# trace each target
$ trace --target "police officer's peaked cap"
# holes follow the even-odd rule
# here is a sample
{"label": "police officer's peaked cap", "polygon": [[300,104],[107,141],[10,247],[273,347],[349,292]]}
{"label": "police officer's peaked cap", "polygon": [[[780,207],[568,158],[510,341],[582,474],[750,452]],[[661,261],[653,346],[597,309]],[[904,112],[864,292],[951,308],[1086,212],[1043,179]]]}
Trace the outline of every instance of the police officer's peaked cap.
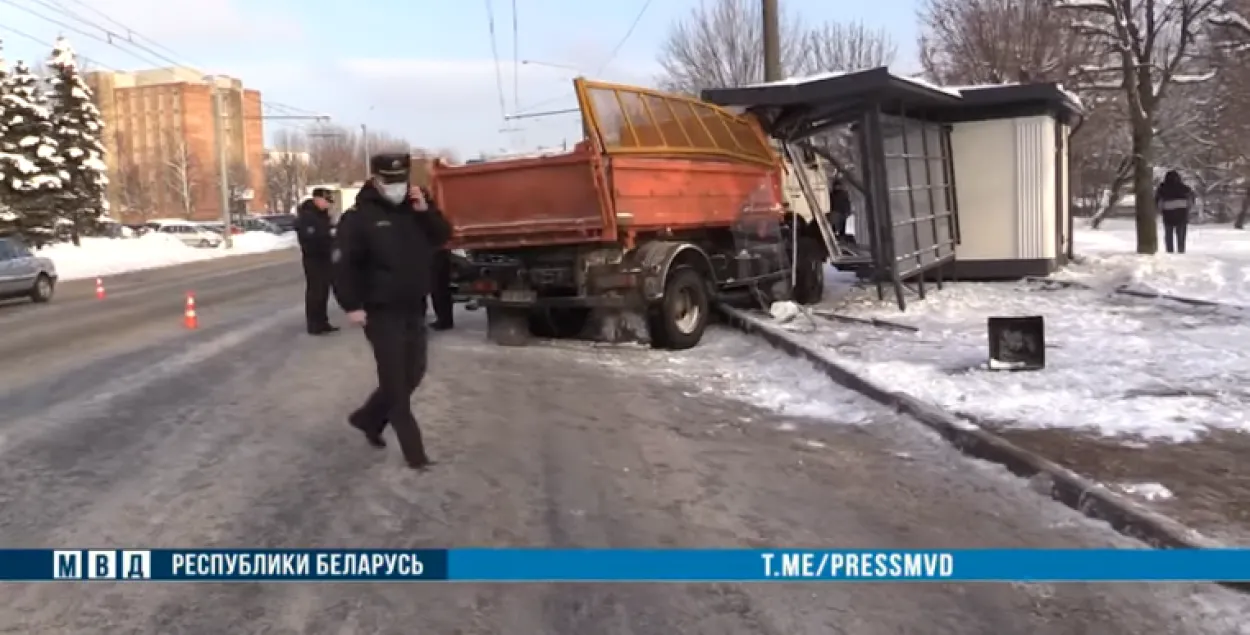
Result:
{"label": "police officer's peaked cap", "polygon": [[409,178],[411,163],[411,157],[405,153],[384,153],[373,155],[370,159],[370,168],[372,173],[387,182],[406,182]]}
{"label": "police officer's peaked cap", "polygon": [[333,202],[333,191],[328,188],[314,188],[311,195],[315,198],[321,198]]}

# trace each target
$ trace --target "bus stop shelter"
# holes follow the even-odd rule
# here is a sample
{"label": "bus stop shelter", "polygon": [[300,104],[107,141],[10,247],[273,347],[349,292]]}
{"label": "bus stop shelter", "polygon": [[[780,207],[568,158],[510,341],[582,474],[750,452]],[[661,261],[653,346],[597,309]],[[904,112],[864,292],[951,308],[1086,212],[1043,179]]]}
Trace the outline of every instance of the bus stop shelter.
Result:
{"label": "bus stop shelter", "polygon": [[884,298],[886,284],[891,284],[900,309],[906,308],[905,291],[912,283],[923,299],[925,279],[934,276],[941,285],[942,269],[954,261],[959,232],[949,119],[940,115],[962,106],[961,92],[893,74],[883,67],[851,73],[833,73],[732,88],[704,90],[701,98],[713,104],[744,109],[754,114],[771,136],[786,144],[811,145],[836,164],[836,159],[809,142],[815,137],[847,125],[856,131],[854,170],[847,174],[849,182],[862,192],[866,207],[856,221],[856,238],[868,237],[872,274],[880,298]]}

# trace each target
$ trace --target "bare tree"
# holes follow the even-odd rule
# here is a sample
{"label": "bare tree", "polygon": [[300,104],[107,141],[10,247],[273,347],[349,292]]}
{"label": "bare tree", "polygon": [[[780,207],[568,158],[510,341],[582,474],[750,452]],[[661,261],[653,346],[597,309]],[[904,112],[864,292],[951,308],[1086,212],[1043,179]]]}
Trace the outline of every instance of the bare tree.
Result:
{"label": "bare tree", "polygon": [[[755,0],[714,0],[709,4],[701,4],[693,9],[687,17],[672,26],[662,46],[659,62],[664,72],[661,83],[665,90],[695,95],[705,88],[737,86],[763,81],[762,28],[761,3]],[[791,74],[803,68],[803,55],[807,32],[797,17],[783,11],[781,18],[781,60],[783,73]]]}
{"label": "bare tree", "polygon": [[164,162],[164,188],[182,216],[189,219],[195,213],[195,204],[202,182],[202,171],[200,166],[184,140],[178,135],[169,135],[163,147],[165,151]]}
{"label": "bare tree", "polygon": [[117,168],[115,185],[122,212],[137,217],[141,220],[146,221],[154,211],[154,199],[150,190],[144,180],[143,172],[137,164],[128,161]]}
{"label": "bare tree", "polygon": [[265,170],[270,209],[288,211],[298,203],[309,183],[309,170],[310,156],[306,150],[307,139],[290,130],[281,130],[276,133],[274,140],[274,149],[268,153],[265,164]]}
{"label": "bare tree", "polygon": [[1016,82],[1057,81],[1071,83],[1080,67],[1087,64],[1098,52],[1089,41],[1070,28],[1072,14],[1057,9],[1052,3],[1024,0],[925,0],[918,13],[921,30],[919,46],[922,64],[930,77],[944,84],[959,85],[996,84]]}
{"label": "bare tree", "polygon": [[811,28],[805,35],[799,63],[802,72],[813,73],[832,71],[852,71],[887,66],[895,61],[898,47],[884,29],[872,29],[859,22],[846,23],[828,22]]}
{"label": "bare tree", "polygon": [[116,140],[118,164],[109,183],[110,198],[118,201],[121,213],[133,216],[145,221],[150,217],[156,205],[156,197],[146,180],[143,168],[131,159],[130,141],[127,135],[117,132]]}
{"label": "bare tree", "polygon": [[248,203],[254,195],[254,185],[252,181],[251,173],[246,165],[241,162],[235,162],[230,164],[227,170],[227,190],[231,216],[239,216],[246,213]]}
{"label": "bare tree", "polygon": [[332,125],[321,125],[307,133],[307,151],[309,155],[309,180],[316,183],[348,183],[363,178],[363,162],[359,134],[354,130],[342,126]]}
{"label": "bare tree", "polygon": [[[669,91],[696,95],[706,88],[739,86],[764,81],[764,67],[762,49],[762,5],[754,0],[714,0],[694,8],[687,17],[671,26],[658,60],[665,73],[659,80],[662,87]],[[857,70],[890,65],[898,48],[885,31],[872,29],[861,23],[813,23],[783,11],[781,18],[781,65],[783,74],[788,76]],[[853,137],[847,129],[826,131],[812,142],[838,157],[844,166],[853,167]]]}
{"label": "bare tree", "polygon": [[1229,191],[1241,196],[1233,226],[1242,230],[1250,216],[1250,18],[1250,0],[1225,0],[1216,6],[1208,18],[1215,28],[1213,35],[1213,57],[1219,70],[1212,98],[1217,110],[1211,120],[1218,128],[1220,133],[1217,138],[1224,153],[1224,167],[1228,168]]}
{"label": "bare tree", "polygon": [[1071,22],[1076,33],[1087,38],[1112,58],[1113,63],[1082,69],[1101,86],[1110,86],[1122,91],[1127,103],[1132,147],[1133,189],[1136,200],[1137,252],[1154,255],[1158,250],[1157,213],[1153,199],[1156,126],[1161,105],[1174,84],[1191,83],[1208,79],[1208,75],[1193,74],[1194,54],[1200,34],[1218,0],[1090,0],[1075,3],[1053,0],[1054,5],[1071,11],[1078,17]]}

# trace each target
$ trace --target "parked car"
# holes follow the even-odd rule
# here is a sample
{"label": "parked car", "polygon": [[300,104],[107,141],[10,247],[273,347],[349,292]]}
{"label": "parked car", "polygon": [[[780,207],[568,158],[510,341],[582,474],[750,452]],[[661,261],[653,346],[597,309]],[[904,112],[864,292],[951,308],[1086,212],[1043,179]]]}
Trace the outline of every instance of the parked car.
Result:
{"label": "parked car", "polygon": [[262,219],[274,225],[283,233],[294,231],[294,227],[296,216],[292,214],[273,214],[260,217]]}
{"label": "parked car", "polygon": [[223,240],[221,234],[215,233],[209,229],[193,222],[182,220],[156,220],[146,223],[153,231],[174,236],[186,245],[195,247],[210,248],[219,246]]}
{"label": "parked car", "polygon": [[274,234],[281,234],[285,232],[275,224],[262,217],[245,217],[239,221],[237,226],[242,228],[243,231],[250,232],[264,232]]}
{"label": "parked car", "polygon": [[38,303],[48,302],[52,297],[57,279],[57,271],[51,259],[35,255],[23,242],[14,237],[0,237],[0,298],[9,298],[25,296]]}
{"label": "parked car", "polygon": [[[198,226],[208,230],[219,236],[222,236],[224,232],[224,223],[216,221],[202,221],[194,223]],[[237,223],[232,223],[231,228],[231,236],[243,233],[243,229],[239,227]]]}

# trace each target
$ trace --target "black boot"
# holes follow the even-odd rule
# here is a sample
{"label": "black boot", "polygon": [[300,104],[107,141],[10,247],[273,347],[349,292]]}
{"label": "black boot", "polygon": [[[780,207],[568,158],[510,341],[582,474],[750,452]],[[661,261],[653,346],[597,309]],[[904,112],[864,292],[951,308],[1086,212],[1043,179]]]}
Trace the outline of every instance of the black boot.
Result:
{"label": "black boot", "polygon": [[363,433],[367,442],[373,447],[379,449],[385,449],[386,443],[379,432],[374,431],[372,428],[365,424],[356,413],[348,417],[349,426],[350,425]]}

